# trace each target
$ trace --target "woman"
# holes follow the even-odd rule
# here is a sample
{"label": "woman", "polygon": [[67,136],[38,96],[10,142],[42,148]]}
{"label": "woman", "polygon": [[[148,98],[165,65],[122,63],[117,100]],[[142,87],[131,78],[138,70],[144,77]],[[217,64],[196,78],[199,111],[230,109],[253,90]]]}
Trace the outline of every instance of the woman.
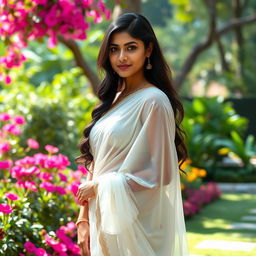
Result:
{"label": "woman", "polygon": [[179,177],[179,166],[186,158],[186,150],[183,139],[180,123],[183,117],[183,108],[174,89],[170,76],[171,72],[165,61],[150,23],[141,14],[127,13],[121,16],[110,25],[103,40],[98,59],[98,67],[105,69],[105,77],[99,87],[98,96],[102,103],[91,112],[93,120],[84,131],[84,137],[80,147],[82,155],[77,158],[77,163],[84,163],[90,170],[87,181],[80,185],[77,195],[77,200],[81,206],[79,216],[76,224],[78,231],[78,242],[82,255],[100,256],[104,255],[119,256],[188,256]]}

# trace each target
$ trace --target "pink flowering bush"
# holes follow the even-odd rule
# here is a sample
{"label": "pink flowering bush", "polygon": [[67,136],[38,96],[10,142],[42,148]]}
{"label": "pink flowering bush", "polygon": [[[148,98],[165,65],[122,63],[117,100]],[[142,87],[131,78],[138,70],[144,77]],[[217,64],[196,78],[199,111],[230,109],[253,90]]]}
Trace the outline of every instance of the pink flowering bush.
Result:
{"label": "pink flowering bush", "polygon": [[202,185],[198,189],[187,187],[183,191],[185,199],[183,202],[184,214],[186,218],[188,218],[196,214],[197,213],[207,204],[218,199],[221,194],[220,190],[216,184],[212,182],[209,182],[208,184]]}
{"label": "pink flowering bush", "polygon": [[76,235],[74,222],[77,217],[79,207],[76,203],[75,195],[81,182],[81,179],[86,176],[87,171],[84,167],[80,167],[76,170],[72,170],[67,166],[70,166],[70,161],[66,156],[60,153],[58,148],[52,145],[46,145],[43,152],[36,151],[40,146],[38,142],[31,138],[27,139],[27,145],[25,149],[18,145],[22,128],[26,121],[23,117],[12,116],[6,113],[1,113],[0,116],[0,255],[75,255],[79,255],[79,249],[76,243]]}
{"label": "pink flowering bush", "polygon": [[0,37],[6,45],[6,50],[4,54],[0,59],[0,80],[4,80],[6,84],[11,84],[11,79],[8,70],[21,65],[26,59],[25,55],[22,53],[22,49],[28,46],[29,41],[42,39],[44,37],[48,37],[48,47],[51,48],[56,46],[58,42],[58,36],[62,36],[66,39],[83,40],[87,38],[87,31],[90,26],[90,21],[97,23],[101,22],[104,19],[110,19],[111,13],[102,0],[59,0],[55,1],[51,0],[14,0],[10,1],[6,0],[0,0]]}

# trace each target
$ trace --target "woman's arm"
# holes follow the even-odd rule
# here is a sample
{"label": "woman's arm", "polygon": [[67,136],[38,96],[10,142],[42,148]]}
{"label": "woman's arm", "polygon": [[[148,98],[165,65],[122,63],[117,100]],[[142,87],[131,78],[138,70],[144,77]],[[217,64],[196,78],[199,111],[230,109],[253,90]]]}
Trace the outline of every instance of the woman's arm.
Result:
{"label": "woman's arm", "polygon": [[[89,221],[88,216],[88,203],[86,202],[85,204],[80,206],[80,209],[78,217],[76,224],[77,226],[78,224],[79,223],[83,221],[87,221],[85,222]],[[92,180],[92,174],[88,172],[87,178],[86,181],[88,181]]]}

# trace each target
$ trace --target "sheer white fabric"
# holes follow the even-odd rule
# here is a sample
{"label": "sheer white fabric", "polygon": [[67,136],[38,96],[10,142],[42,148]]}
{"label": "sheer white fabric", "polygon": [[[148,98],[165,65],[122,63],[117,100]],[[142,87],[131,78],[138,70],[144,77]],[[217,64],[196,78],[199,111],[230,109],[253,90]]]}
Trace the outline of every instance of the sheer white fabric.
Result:
{"label": "sheer white fabric", "polygon": [[168,98],[162,91],[154,87],[142,89],[130,95],[114,107],[97,122],[90,133],[90,143],[94,161],[93,179],[98,182],[96,199],[91,199],[89,203],[90,238],[91,256],[103,256],[107,255],[116,256],[187,256],[188,252],[180,186],[177,155],[174,141],[175,135],[175,125],[173,111]]}

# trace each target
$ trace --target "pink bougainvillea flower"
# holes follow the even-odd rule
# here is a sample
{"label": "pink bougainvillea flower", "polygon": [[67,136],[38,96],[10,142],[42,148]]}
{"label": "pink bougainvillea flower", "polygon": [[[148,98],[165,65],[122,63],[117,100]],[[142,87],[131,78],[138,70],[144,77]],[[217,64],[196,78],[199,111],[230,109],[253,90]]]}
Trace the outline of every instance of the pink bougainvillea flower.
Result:
{"label": "pink bougainvillea flower", "polygon": [[53,238],[47,234],[45,234],[44,237],[46,244],[51,245],[49,246],[53,246],[59,243]]}
{"label": "pink bougainvillea flower", "polygon": [[13,212],[13,210],[10,205],[3,203],[5,204],[0,204],[0,212],[2,212],[6,214],[9,214]]}
{"label": "pink bougainvillea flower", "polygon": [[59,18],[60,10],[58,10],[58,6],[59,5],[55,4],[51,7],[50,11],[48,11],[44,19],[45,24],[49,27],[52,27],[59,23]]}
{"label": "pink bougainvillea flower", "polygon": [[17,187],[19,187],[30,190],[31,191],[37,192],[38,190],[36,186],[36,183],[33,181],[18,181],[16,184]]}
{"label": "pink bougainvillea flower", "polygon": [[6,76],[5,77],[5,83],[6,85],[10,85],[12,81],[11,77],[8,75]]}
{"label": "pink bougainvillea flower", "polygon": [[58,164],[57,166],[56,158],[53,156],[51,157],[49,157],[45,158],[44,162],[43,167],[47,169],[57,168]]}
{"label": "pink bougainvillea flower", "polygon": [[55,251],[59,253],[63,253],[67,251],[67,246],[63,243],[58,242],[57,244],[53,245],[52,246],[52,247]]}
{"label": "pink bougainvillea flower", "polygon": [[17,166],[28,167],[34,166],[36,164],[36,160],[32,157],[31,156],[27,156],[23,158],[16,161],[15,162],[15,163]]}
{"label": "pink bougainvillea flower", "polygon": [[28,146],[32,149],[38,149],[39,147],[39,143],[35,140],[31,138],[30,137],[27,141]]}
{"label": "pink bougainvillea flower", "polygon": [[67,194],[66,190],[64,190],[66,189],[60,186],[55,186],[55,192],[61,195]]}
{"label": "pink bougainvillea flower", "polygon": [[45,147],[46,151],[47,151],[52,154],[55,153],[56,153],[60,150],[58,148],[51,145],[46,145]]}
{"label": "pink bougainvillea flower", "polygon": [[19,196],[13,193],[5,193],[5,197],[13,201],[15,201],[19,199]]}
{"label": "pink bougainvillea flower", "polygon": [[67,176],[60,172],[58,174],[59,178],[60,176],[61,181],[67,182],[68,181]]}
{"label": "pink bougainvillea flower", "polygon": [[76,255],[77,253],[79,256],[80,252],[80,249],[78,245],[73,243],[70,243],[67,245],[69,250]]}
{"label": "pink bougainvillea flower", "polygon": [[74,196],[77,194],[78,188],[81,183],[82,182],[73,182],[69,185],[68,185],[67,189],[72,192]]}
{"label": "pink bougainvillea flower", "polygon": [[30,177],[34,175],[34,176],[38,174],[39,172],[40,174],[40,169],[38,167],[34,166],[27,168],[22,168],[19,173],[18,176],[19,174],[18,178],[22,177],[22,175],[25,179],[27,175],[28,176]]}
{"label": "pink bougainvillea flower", "polygon": [[45,160],[47,157],[45,154],[41,153],[37,153],[33,155],[33,157],[35,160],[35,164],[40,166],[41,167],[45,168],[44,167],[44,164]]}
{"label": "pink bougainvillea flower", "polygon": [[77,169],[81,172],[86,175],[87,173],[88,175],[88,171],[86,167],[82,166],[78,166],[78,168]]}
{"label": "pink bougainvillea flower", "polygon": [[38,256],[48,256],[48,253],[42,248],[36,248],[34,252],[35,255]]}
{"label": "pink bougainvillea flower", "polygon": [[56,47],[57,45],[57,35],[54,31],[54,33],[50,33],[50,35],[48,39],[48,48],[51,48],[49,49]]}
{"label": "pink bougainvillea flower", "polygon": [[36,247],[32,242],[28,241],[24,244],[24,247],[28,253],[34,253],[37,248]]}
{"label": "pink bougainvillea flower", "polygon": [[25,118],[22,116],[17,116],[13,117],[13,119],[15,123],[15,124],[20,125],[26,124],[25,123]]}
{"label": "pink bougainvillea flower", "polygon": [[40,173],[39,173],[38,177],[43,180],[46,181],[52,181],[53,179],[53,174],[46,172],[42,172]]}
{"label": "pink bougainvillea flower", "polygon": [[48,0],[33,0],[31,1],[38,5],[44,5],[48,3]]}
{"label": "pink bougainvillea flower", "polygon": [[11,119],[11,116],[7,113],[0,113],[0,120],[3,121],[7,121]]}
{"label": "pink bougainvillea flower", "polygon": [[70,173],[71,179],[75,181],[80,181],[84,174],[80,171],[78,170],[76,171],[74,171]]}
{"label": "pink bougainvillea flower", "polygon": [[56,234],[59,239],[64,243],[67,244],[72,243],[72,240],[67,236],[66,235],[64,231],[60,229],[56,231]]}
{"label": "pink bougainvillea flower", "polygon": [[48,191],[49,192],[53,192],[51,193],[55,192],[55,187],[52,183],[45,181],[46,182],[42,182],[40,185],[40,188],[42,188]]}
{"label": "pink bougainvillea flower", "polygon": [[4,161],[0,161],[0,169],[7,169],[11,167],[12,165],[12,161],[11,160],[8,160]]}
{"label": "pink bougainvillea flower", "polygon": [[58,229],[61,230],[66,234],[71,233],[69,234],[75,233],[72,231],[76,230],[76,226],[74,222],[70,222],[65,225],[67,226],[62,226]]}
{"label": "pink bougainvillea flower", "polygon": [[3,142],[5,143],[0,144],[0,153],[7,152],[9,152],[11,148],[11,147],[8,142]]}
{"label": "pink bougainvillea flower", "polygon": [[13,135],[17,135],[16,136],[21,134],[21,131],[19,127],[14,124],[8,123],[9,124],[5,124],[2,128],[3,130]]}
{"label": "pink bougainvillea flower", "polygon": [[62,170],[66,169],[66,167],[70,165],[70,162],[67,156],[64,156],[63,154],[59,154],[56,156],[54,156],[58,158],[57,159],[56,161],[58,162],[58,169]]}

